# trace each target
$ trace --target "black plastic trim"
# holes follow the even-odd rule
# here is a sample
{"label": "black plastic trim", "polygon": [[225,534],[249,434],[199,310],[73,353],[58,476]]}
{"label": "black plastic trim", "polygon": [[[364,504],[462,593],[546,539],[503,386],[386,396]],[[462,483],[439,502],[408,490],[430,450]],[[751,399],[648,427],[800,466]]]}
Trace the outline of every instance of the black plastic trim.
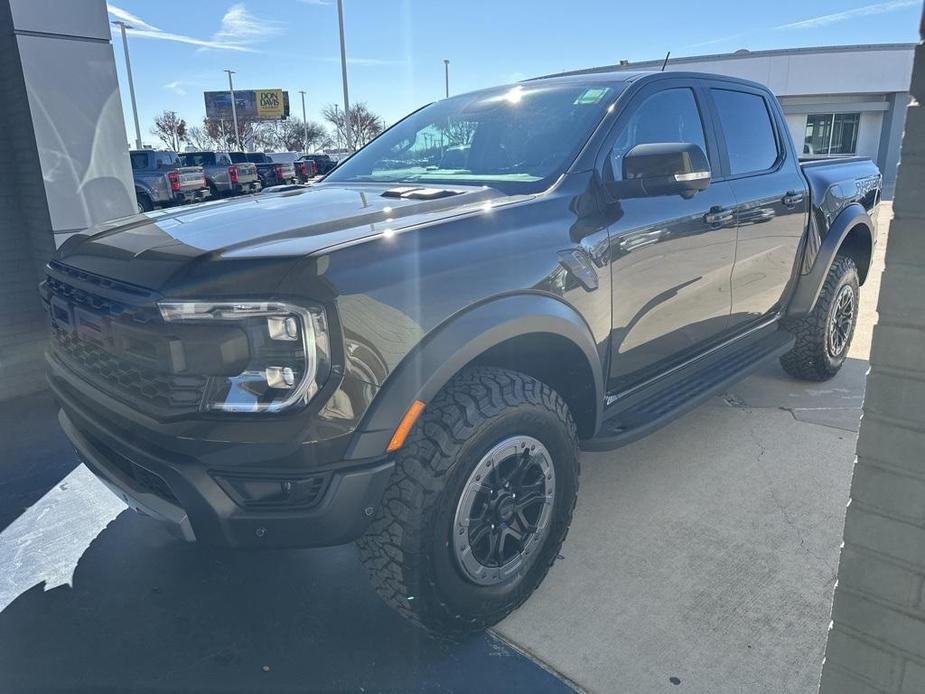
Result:
{"label": "black plastic trim", "polygon": [[406,357],[385,383],[371,405],[346,451],[345,458],[369,458],[383,453],[391,436],[414,399],[428,403],[452,377],[466,365],[491,348],[515,337],[532,334],[553,334],[568,339],[580,349],[585,356],[593,376],[593,384],[596,430],[601,416],[604,386],[602,361],[589,327],[575,310],[558,299],[543,294],[517,294],[490,300],[455,317],[432,332]]}
{"label": "black plastic trim", "polygon": [[809,314],[814,308],[829,270],[845,238],[852,229],[860,225],[866,229],[871,238],[871,247],[873,247],[873,221],[860,203],[852,203],[839,213],[829,228],[816,253],[814,261],[809,272],[800,276],[787,310],[787,316],[800,316]]}

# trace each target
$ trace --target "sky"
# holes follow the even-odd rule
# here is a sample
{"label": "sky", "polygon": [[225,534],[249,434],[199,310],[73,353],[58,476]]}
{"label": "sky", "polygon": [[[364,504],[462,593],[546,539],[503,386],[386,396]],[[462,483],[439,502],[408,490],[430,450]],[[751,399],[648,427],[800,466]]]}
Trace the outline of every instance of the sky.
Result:
{"label": "sky", "polygon": [[[350,103],[363,102],[388,123],[444,95],[444,58],[449,60],[451,94],[572,69],[663,57],[670,50],[673,57],[731,52],[743,48],[754,50],[813,46],[917,41],[921,0],[774,0],[766,3],[743,0],[660,0],[646,3],[611,0],[344,0],[345,27]],[[157,139],[149,132],[156,113],[174,109],[191,125],[200,123],[204,115],[203,91],[227,89],[226,68],[235,70],[235,89],[281,88],[289,91],[292,115],[302,117],[299,90],[305,90],[309,120],[319,120],[322,106],[342,102],[336,0],[158,0],[114,0],[108,4],[111,19],[123,19],[135,27],[127,33],[143,141],[152,145]],[[111,27],[128,137],[135,139],[119,28]]]}

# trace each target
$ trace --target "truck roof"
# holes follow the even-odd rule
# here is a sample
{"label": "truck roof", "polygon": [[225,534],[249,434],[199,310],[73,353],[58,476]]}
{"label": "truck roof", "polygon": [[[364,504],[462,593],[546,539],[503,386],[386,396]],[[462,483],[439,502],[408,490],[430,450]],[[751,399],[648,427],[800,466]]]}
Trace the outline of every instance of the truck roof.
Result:
{"label": "truck roof", "polygon": [[619,84],[634,82],[644,79],[673,78],[688,78],[720,80],[769,91],[767,85],[741,78],[713,73],[674,70],[667,72],[648,70],[633,71],[617,70],[606,68],[593,68],[586,70],[577,70],[531,78],[524,81],[532,83],[539,82],[557,84],[586,84],[590,83]]}

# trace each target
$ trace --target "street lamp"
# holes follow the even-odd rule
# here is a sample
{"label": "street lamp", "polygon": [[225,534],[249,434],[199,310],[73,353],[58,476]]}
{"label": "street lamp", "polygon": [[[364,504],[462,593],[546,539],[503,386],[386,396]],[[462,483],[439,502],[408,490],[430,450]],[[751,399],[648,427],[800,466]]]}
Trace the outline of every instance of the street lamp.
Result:
{"label": "street lamp", "polygon": [[344,105],[345,113],[345,128],[346,148],[348,153],[352,153],[353,149],[352,142],[352,132],[350,120],[350,112],[347,77],[347,65],[344,32],[343,5],[343,0],[337,0],[340,44]]}
{"label": "street lamp", "polygon": [[230,97],[231,101],[232,115],[234,125],[235,143],[237,149],[241,151],[241,147],[238,124],[236,114],[235,96],[233,87],[232,76],[236,72],[229,69],[223,69],[228,74]]}
{"label": "street lamp", "polygon": [[445,74],[445,95],[448,99],[449,93],[449,60],[444,58]]}
{"label": "street lamp", "polygon": [[118,20],[111,23],[120,27],[127,73],[134,124],[136,139],[136,149],[142,149],[139,124],[132,72],[126,36],[126,29],[134,28],[124,21]]}
{"label": "street lamp", "polygon": [[300,90],[301,97],[302,101],[303,125],[303,152],[307,152],[308,146],[308,135],[306,115],[305,98],[306,91]]}

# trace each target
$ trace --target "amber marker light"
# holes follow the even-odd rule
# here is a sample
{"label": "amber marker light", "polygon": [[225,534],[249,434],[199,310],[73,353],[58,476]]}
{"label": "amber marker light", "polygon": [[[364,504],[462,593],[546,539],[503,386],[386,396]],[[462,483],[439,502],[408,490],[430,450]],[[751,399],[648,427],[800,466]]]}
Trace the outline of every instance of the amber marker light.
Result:
{"label": "amber marker light", "polygon": [[386,449],[387,452],[393,452],[401,448],[416,421],[425,408],[425,403],[416,399],[409,407],[395,431]]}

